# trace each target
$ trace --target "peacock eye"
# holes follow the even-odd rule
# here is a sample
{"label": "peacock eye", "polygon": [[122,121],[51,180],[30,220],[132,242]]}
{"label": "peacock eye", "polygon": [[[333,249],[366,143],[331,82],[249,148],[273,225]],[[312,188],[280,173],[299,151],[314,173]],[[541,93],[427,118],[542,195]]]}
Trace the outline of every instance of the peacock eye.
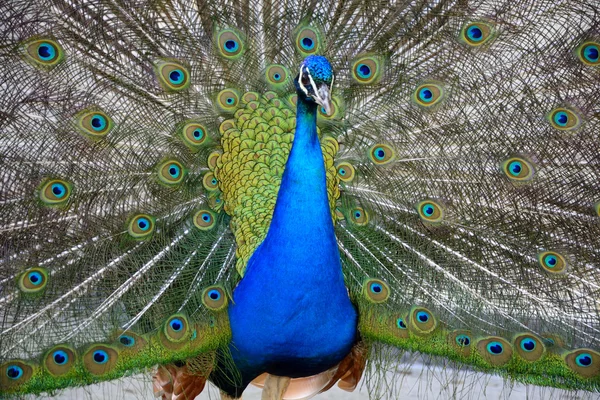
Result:
{"label": "peacock eye", "polygon": [[536,342],[532,339],[530,338],[526,338],[522,340],[521,341],[520,346],[523,351],[530,352],[534,350],[536,346]]}
{"label": "peacock eye", "polygon": [[580,60],[585,64],[593,66],[597,66],[600,65],[600,44],[593,42],[588,42],[581,44],[578,49],[577,54]]}
{"label": "peacock eye", "polygon": [[215,225],[215,220],[213,214],[208,210],[199,210],[195,215],[193,219],[194,224],[198,229],[203,230],[208,230],[212,229]]}
{"label": "peacock eye", "polygon": [[132,336],[128,335],[120,335],[118,341],[123,345],[127,347],[131,347],[135,345],[135,340]]}
{"label": "peacock eye", "polygon": [[214,191],[218,189],[218,181],[212,172],[208,172],[210,173],[205,174],[203,178],[203,184],[205,188],[209,191]]}
{"label": "peacock eye", "polygon": [[213,311],[217,311],[222,309],[226,307],[227,303],[227,299],[225,295],[224,289],[220,286],[213,286],[206,288],[203,292],[202,297],[202,301],[205,306]]}
{"label": "peacock eye", "polygon": [[377,165],[385,165],[390,163],[395,160],[396,154],[394,150],[391,146],[384,144],[377,144],[372,146],[369,152],[369,159]]}
{"label": "peacock eye", "polygon": [[39,195],[40,199],[45,205],[50,206],[61,206],[66,204],[69,199],[71,195],[71,185],[67,182],[62,180],[56,179],[48,180],[43,183],[40,189]]}
{"label": "peacock eye", "polygon": [[378,82],[382,76],[383,68],[382,69],[383,59],[375,55],[366,55],[353,60],[351,64],[351,76],[358,84],[373,84]]}
{"label": "peacock eye", "polygon": [[566,259],[560,254],[556,252],[550,251],[546,251],[538,255],[538,261],[543,270],[551,275],[558,275],[563,274],[566,270],[568,265]]}
{"label": "peacock eye", "polygon": [[113,121],[108,115],[101,111],[95,110],[83,110],[77,114],[76,121],[77,127],[81,133],[90,138],[100,138],[107,135],[113,127]]}
{"label": "peacock eye", "polygon": [[422,220],[431,223],[438,223],[442,221],[444,217],[444,212],[442,207],[437,203],[431,200],[427,200],[420,202],[417,206],[417,210]]}
{"label": "peacock eye", "polygon": [[200,150],[201,146],[207,139],[206,128],[202,125],[196,122],[188,122],[178,131],[180,136],[184,142],[192,151],[196,151]]}
{"label": "peacock eye", "polygon": [[418,321],[422,323],[426,323],[429,319],[430,318],[429,313],[428,313],[424,311],[419,311],[416,316]]}
{"label": "peacock eye", "polygon": [[464,334],[459,334],[461,335],[457,335],[455,339],[457,345],[461,347],[467,347],[470,345],[471,341],[470,337],[469,336]]}
{"label": "peacock eye", "polygon": [[321,37],[320,33],[317,29],[307,26],[302,27],[297,27],[295,31],[296,32],[295,37],[296,46],[298,50],[303,56],[307,56],[318,52],[321,46]]}
{"label": "peacock eye", "polygon": [[396,321],[396,326],[400,329],[407,329],[407,327],[405,323],[403,318],[398,318]]}
{"label": "peacock eye", "polygon": [[561,107],[553,110],[550,114],[549,119],[552,126],[556,129],[563,131],[572,131],[577,129],[581,124],[580,119],[576,112],[572,110],[565,108]]}
{"label": "peacock eye", "polygon": [[371,69],[368,65],[360,63],[357,67],[357,72],[360,77],[364,79],[368,79],[371,75]]}
{"label": "peacock eye", "polygon": [[589,367],[592,363],[592,357],[590,354],[586,353],[582,353],[577,356],[575,360],[576,360],[577,365],[581,367]]}
{"label": "peacock eye", "polygon": [[493,24],[485,22],[475,22],[473,23],[469,23],[464,26],[461,32],[461,40],[468,45],[475,47],[480,46],[489,41],[495,36],[495,28]]}
{"label": "peacock eye", "polygon": [[171,320],[169,324],[170,327],[173,331],[178,332],[183,329],[184,324],[183,323],[180,319],[174,318],[176,319]]}
{"label": "peacock eye", "polygon": [[23,373],[23,369],[19,366],[15,365],[10,365],[6,370],[6,374],[9,379],[16,380],[22,377]]}
{"label": "peacock eye", "polygon": [[231,89],[225,89],[220,92],[217,96],[217,102],[219,107],[223,112],[228,113],[233,113],[238,107],[240,96],[237,90]]}
{"label": "peacock eye", "polygon": [[502,354],[504,350],[503,346],[500,342],[493,341],[489,343],[488,343],[486,347],[488,352],[494,355],[498,355]]}
{"label": "peacock eye", "polygon": [[24,293],[38,293],[42,291],[46,286],[48,281],[48,274],[46,270],[40,267],[36,267],[28,270],[24,272],[19,279],[18,282],[20,290]]}
{"label": "peacock eye", "polygon": [[69,358],[66,352],[62,350],[58,350],[54,352],[52,357],[55,364],[59,365],[63,365],[66,364]]}
{"label": "peacock eye", "polygon": [[185,75],[182,69],[176,69],[172,70],[169,74],[169,81],[174,85],[179,85],[184,81]]}
{"label": "peacock eye", "polygon": [[219,53],[225,58],[234,60],[240,57],[243,53],[245,49],[244,42],[241,34],[231,29],[227,29],[220,31],[217,35],[217,40]]}
{"label": "peacock eye", "polygon": [[337,169],[338,175],[341,181],[345,182],[347,183],[352,181],[355,177],[356,173],[354,168],[351,163],[345,162],[341,162],[343,163],[338,164]]}
{"label": "peacock eye", "polygon": [[22,48],[26,59],[32,65],[45,69],[51,69],[64,59],[64,53],[61,47],[56,41],[48,39],[31,39],[24,43]]}
{"label": "peacock eye", "polygon": [[282,65],[278,64],[274,64],[267,67],[265,74],[267,84],[273,89],[276,90],[280,89],[283,90],[287,86],[288,82],[288,78],[290,74],[287,68]]}
{"label": "peacock eye", "polygon": [[309,51],[313,49],[314,47],[314,41],[312,38],[308,37],[303,37],[300,42],[303,49],[307,51]]}
{"label": "peacock eye", "polygon": [[106,351],[102,350],[96,350],[95,352],[94,350],[92,357],[94,362],[98,364],[105,364],[109,359],[108,353]]}
{"label": "peacock eye", "polygon": [[416,103],[424,108],[430,108],[435,105],[439,103],[444,97],[444,88],[441,84],[433,83],[419,85],[413,95],[413,98]]}
{"label": "peacock eye", "polygon": [[502,168],[505,174],[510,180],[517,181],[524,181],[531,180],[534,175],[534,169],[532,164],[523,158],[519,157],[513,157],[503,161]]}
{"label": "peacock eye", "polygon": [[351,222],[355,224],[355,225],[362,226],[367,225],[369,221],[369,216],[367,212],[362,208],[360,207],[356,207],[358,208],[354,208],[351,212],[351,219],[350,217]]}
{"label": "peacock eye", "polygon": [[182,164],[177,161],[173,160],[169,160],[164,162],[158,166],[158,177],[160,182],[166,185],[171,186],[175,186],[182,182],[185,176],[185,171],[183,168]]}
{"label": "peacock eye", "polygon": [[184,90],[188,88],[190,83],[189,72],[182,64],[172,61],[164,61],[160,60],[155,63],[155,68],[159,82],[165,91],[174,92]]}
{"label": "peacock eye", "polygon": [[133,238],[141,240],[149,237],[153,232],[155,227],[154,224],[154,218],[148,215],[144,214],[139,214],[141,215],[134,216],[129,224],[128,228],[128,232]]}
{"label": "peacock eye", "polygon": [[379,279],[372,278],[366,280],[363,285],[363,292],[366,297],[366,299],[374,303],[381,303],[385,302],[389,298],[390,292],[389,286],[383,281]]}

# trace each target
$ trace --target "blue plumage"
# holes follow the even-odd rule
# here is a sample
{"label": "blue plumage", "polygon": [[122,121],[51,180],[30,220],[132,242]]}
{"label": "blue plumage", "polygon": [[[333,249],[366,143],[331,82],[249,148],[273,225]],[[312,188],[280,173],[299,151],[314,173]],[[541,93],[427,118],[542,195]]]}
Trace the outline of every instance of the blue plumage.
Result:
{"label": "blue plumage", "polygon": [[[345,284],[326,189],[326,177],[322,153],[316,129],[317,103],[299,96],[297,108],[297,124],[293,146],[283,176],[272,221],[267,236],[251,257],[244,277],[235,290],[229,314],[233,338],[230,347],[235,363],[241,371],[244,385],[264,371],[281,376],[299,377],[317,374],[339,363],[349,352],[356,340],[357,313],[349,298]],[[331,81],[332,71],[325,58],[312,56],[305,63],[321,82]]]}

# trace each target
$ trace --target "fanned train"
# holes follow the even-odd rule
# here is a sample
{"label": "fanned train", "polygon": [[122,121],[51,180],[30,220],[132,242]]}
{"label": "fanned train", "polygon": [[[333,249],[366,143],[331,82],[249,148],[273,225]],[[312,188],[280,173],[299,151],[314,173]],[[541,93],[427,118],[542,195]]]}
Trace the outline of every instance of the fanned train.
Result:
{"label": "fanned train", "polygon": [[225,399],[239,399],[249,383],[264,387],[263,399],[308,399],[336,385],[352,392],[365,372],[370,385],[385,385],[383,364],[397,362],[403,352],[417,352],[451,366],[500,375],[508,380],[572,390],[600,392],[600,4],[591,0],[415,0],[411,1],[199,0],[10,0],[0,4],[0,388],[2,398],[47,393],[145,372],[153,375],[154,393],[165,399],[192,399],[211,381]]}

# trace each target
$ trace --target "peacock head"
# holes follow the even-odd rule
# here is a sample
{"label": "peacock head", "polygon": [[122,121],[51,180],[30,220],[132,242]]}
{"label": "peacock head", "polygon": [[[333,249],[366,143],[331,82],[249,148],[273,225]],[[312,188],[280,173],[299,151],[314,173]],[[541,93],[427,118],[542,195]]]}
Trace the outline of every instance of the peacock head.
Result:
{"label": "peacock head", "polygon": [[295,83],[299,98],[302,96],[305,101],[314,102],[323,107],[328,116],[331,112],[331,93],[334,81],[334,77],[333,70],[329,62],[324,56],[312,55],[305,58],[301,64],[299,75],[295,78]]}

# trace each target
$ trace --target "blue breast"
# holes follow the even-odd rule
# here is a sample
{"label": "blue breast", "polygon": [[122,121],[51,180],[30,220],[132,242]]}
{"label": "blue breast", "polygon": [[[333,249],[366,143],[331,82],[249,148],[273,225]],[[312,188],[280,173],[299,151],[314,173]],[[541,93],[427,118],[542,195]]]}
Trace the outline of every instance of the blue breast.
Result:
{"label": "blue breast", "polygon": [[344,283],[339,253],[327,197],[323,159],[316,131],[316,105],[299,102],[296,133],[292,150],[284,172],[272,221],[267,236],[251,257],[245,275],[234,291],[229,313],[233,339],[230,347],[235,363],[247,380],[263,372],[292,377],[309,376],[323,371],[340,362],[349,352],[356,340],[357,315]]}

